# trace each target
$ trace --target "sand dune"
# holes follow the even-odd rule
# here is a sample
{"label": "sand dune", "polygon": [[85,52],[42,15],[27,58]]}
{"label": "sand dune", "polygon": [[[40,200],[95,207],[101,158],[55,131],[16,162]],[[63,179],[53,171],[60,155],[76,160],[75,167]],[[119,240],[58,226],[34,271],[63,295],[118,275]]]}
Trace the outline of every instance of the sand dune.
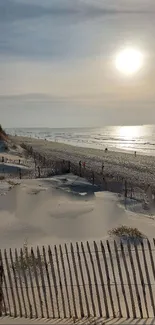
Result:
{"label": "sand dune", "polygon": [[[155,231],[155,220],[146,218],[143,214],[127,211],[120,204],[120,199],[117,195],[106,192],[93,192],[97,189],[91,185],[93,190],[86,195],[85,190],[84,181],[79,178],[75,180],[75,176],[70,175],[68,181],[68,186],[64,187],[63,180],[61,183],[61,177],[57,177],[57,187],[55,186],[56,180],[56,176],[52,179],[38,180],[22,180],[21,184],[16,186],[5,195],[0,197],[0,240],[1,248],[16,247],[21,247],[26,240],[29,245],[40,245],[79,241],[84,241],[94,239],[108,238],[108,230],[119,225],[124,225],[136,227],[151,239],[154,235]],[[70,191],[70,186],[71,178],[74,183],[76,188],[76,180],[78,187],[81,180],[81,192],[85,195],[79,195]]]}

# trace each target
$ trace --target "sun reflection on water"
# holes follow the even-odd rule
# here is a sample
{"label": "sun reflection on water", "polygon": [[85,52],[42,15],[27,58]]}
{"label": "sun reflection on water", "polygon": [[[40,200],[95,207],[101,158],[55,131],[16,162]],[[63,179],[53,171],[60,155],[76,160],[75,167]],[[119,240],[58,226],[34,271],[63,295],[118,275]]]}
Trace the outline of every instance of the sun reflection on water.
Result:
{"label": "sun reflection on water", "polygon": [[125,140],[133,140],[140,137],[141,135],[141,127],[139,126],[121,126],[120,128],[119,126],[118,133],[119,137],[123,138]]}

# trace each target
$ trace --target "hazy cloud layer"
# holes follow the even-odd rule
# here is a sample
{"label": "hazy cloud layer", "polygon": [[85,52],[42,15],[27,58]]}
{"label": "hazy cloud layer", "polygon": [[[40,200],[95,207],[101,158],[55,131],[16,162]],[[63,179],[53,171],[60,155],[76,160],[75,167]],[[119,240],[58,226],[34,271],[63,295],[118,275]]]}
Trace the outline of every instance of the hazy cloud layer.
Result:
{"label": "hazy cloud layer", "polygon": [[153,1],[148,1],[147,6],[144,1],[138,2],[140,1],[129,2],[129,3],[122,1],[101,1],[91,0],[87,1],[81,0],[74,1],[70,0],[54,0],[46,1],[48,0],[41,1],[37,1],[33,0],[29,2],[30,1],[4,0],[0,0],[0,21],[5,21],[13,22],[17,20],[20,20],[33,18],[37,18],[45,15],[53,17],[54,16],[65,16],[78,15],[82,17],[82,13],[86,17],[91,17],[99,15],[109,14],[126,13],[151,13],[155,8]]}
{"label": "hazy cloud layer", "polygon": [[[33,125],[35,123],[51,126],[84,125],[111,124],[132,122],[138,123],[155,122],[154,110],[155,92],[155,31],[154,27],[155,9],[155,0],[136,0],[132,1],[120,0],[0,0],[0,111],[3,123],[7,126]],[[137,47],[144,55],[144,65],[142,71],[134,77],[127,78],[119,74],[115,69],[114,62],[116,53],[125,46]],[[15,119],[7,119],[11,112]],[[138,114],[140,109],[143,114]]]}

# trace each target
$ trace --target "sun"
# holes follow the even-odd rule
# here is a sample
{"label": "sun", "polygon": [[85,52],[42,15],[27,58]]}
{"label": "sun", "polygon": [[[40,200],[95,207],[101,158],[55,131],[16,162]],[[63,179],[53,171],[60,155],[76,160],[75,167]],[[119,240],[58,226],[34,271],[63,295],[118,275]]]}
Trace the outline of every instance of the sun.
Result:
{"label": "sun", "polygon": [[143,54],[139,51],[135,49],[131,48],[126,48],[118,53],[115,60],[115,65],[116,69],[126,75],[130,75],[134,74],[140,70],[143,65]]}

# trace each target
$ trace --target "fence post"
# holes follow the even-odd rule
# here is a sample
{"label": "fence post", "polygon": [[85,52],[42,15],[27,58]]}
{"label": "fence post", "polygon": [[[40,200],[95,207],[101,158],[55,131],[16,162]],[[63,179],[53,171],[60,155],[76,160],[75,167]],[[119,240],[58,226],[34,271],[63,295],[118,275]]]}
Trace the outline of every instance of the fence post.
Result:
{"label": "fence post", "polygon": [[94,186],[94,171],[92,171],[92,182]]}
{"label": "fence post", "polygon": [[19,177],[21,180],[22,177],[21,168],[19,168]]}
{"label": "fence post", "polygon": [[127,198],[127,181],[125,179],[125,198]]}
{"label": "fence post", "polygon": [[38,176],[40,179],[40,167],[38,165]]}
{"label": "fence post", "polygon": [[81,175],[81,162],[79,165],[79,175],[81,178],[82,173]]}
{"label": "fence post", "polygon": [[71,162],[69,160],[68,162],[68,173],[70,173],[71,166]]}
{"label": "fence post", "polygon": [[3,272],[4,274],[2,261],[0,258],[0,316],[2,316],[3,301],[3,288],[2,290],[3,282]]}
{"label": "fence post", "polygon": [[133,187],[131,185],[131,194],[130,199],[132,199],[133,195]]}

